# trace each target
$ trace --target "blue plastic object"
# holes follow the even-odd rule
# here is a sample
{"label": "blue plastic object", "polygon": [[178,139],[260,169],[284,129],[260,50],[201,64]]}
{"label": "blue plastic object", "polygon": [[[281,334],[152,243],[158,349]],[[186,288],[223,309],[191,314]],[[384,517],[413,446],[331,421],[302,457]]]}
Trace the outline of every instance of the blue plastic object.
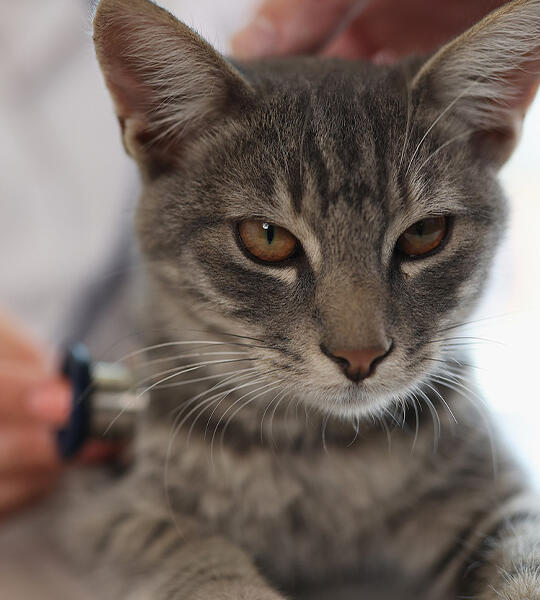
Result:
{"label": "blue plastic object", "polygon": [[62,458],[66,460],[75,456],[89,436],[90,430],[91,401],[92,389],[91,359],[85,344],[77,343],[70,347],[66,353],[62,367],[62,374],[70,381],[72,388],[72,404],[70,418],[66,426],[57,433],[57,439],[59,452]]}

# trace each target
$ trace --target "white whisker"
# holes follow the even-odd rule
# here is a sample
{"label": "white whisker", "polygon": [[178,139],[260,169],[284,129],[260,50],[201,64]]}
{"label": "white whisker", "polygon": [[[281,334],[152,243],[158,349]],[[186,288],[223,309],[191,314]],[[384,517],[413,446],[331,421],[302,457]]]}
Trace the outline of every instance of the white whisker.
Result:
{"label": "white whisker", "polygon": [[[245,394],[241,396],[230,406],[226,410],[220,417],[214,429],[211,440],[210,449],[211,460],[213,461],[213,448],[216,435],[220,425],[222,422],[226,414],[245,398],[250,395],[268,387],[275,384],[275,381],[271,381],[271,382],[259,387],[254,390],[251,390]],[[262,381],[268,378],[266,377],[260,379]],[[279,379],[278,384],[280,380]]]}
{"label": "white whisker", "polygon": [[[188,358],[211,356],[226,355],[249,355],[249,352],[241,351],[218,351],[214,352],[192,352],[177,354],[170,356],[162,357],[138,363],[137,368],[147,367],[147,366],[160,363]],[[202,346],[199,348],[203,348]]]}
{"label": "white whisker", "polygon": [[258,398],[263,395],[272,391],[279,387],[279,383],[283,380],[278,380],[273,382],[275,386],[265,389],[254,396],[248,399],[242,404],[230,415],[222,429],[220,436],[220,448],[223,448],[224,438],[227,428],[236,415],[244,408],[248,405],[252,403]]}
{"label": "white whisker", "polygon": [[408,174],[411,166],[419,150],[427,137],[436,125],[453,107],[460,99],[470,91],[473,86],[478,84],[478,81],[474,80],[471,84],[461,91],[446,107],[437,117],[430,126],[424,134],[416,147],[410,160],[406,171],[406,175]]}
{"label": "white whisker", "polygon": [[[186,372],[207,366],[223,364],[227,364],[231,362],[237,362],[249,359],[225,359],[223,360],[213,360],[201,361],[189,364],[179,365],[170,368],[150,375],[136,382],[135,387],[139,387],[144,384],[157,378],[160,378],[171,373],[175,373],[182,374]],[[249,357],[250,357],[251,353],[240,353]],[[250,358],[250,360],[256,360],[255,356]]]}
{"label": "white whisker", "polygon": [[272,404],[276,401],[279,396],[283,394],[289,389],[290,389],[291,385],[282,388],[266,406],[261,418],[260,429],[260,436],[261,444],[265,443],[264,442],[264,438],[263,431],[264,420],[269,409]]}
{"label": "white whisker", "polygon": [[[268,375],[276,371],[278,369],[275,369],[268,372],[261,374],[260,372],[258,378],[251,380],[248,384],[244,384],[233,389],[232,392],[237,391],[249,385],[254,385],[266,380]],[[223,398],[214,408],[208,419],[206,427],[205,426],[204,437],[206,438],[208,431],[208,427],[212,421],[215,413],[219,408],[222,402],[226,398]],[[234,406],[238,401],[237,401],[231,406]],[[216,428],[219,424],[219,421],[216,426]]]}
{"label": "white whisker", "polygon": [[468,130],[453,137],[443,143],[436,149],[428,155],[428,156],[421,164],[417,169],[418,172],[422,171],[422,170],[430,160],[431,160],[441,151],[449,145],[465,137],[468,137],[473,134],[476,130]]}
{"label": "white whisker", "polygon": [[[236,385],[244,380],[254,376],[258,376],[258,368],[252,368],[240,373],[236,372],[230,376],[208,389],[198,394],[185,403],[175,418],[173,425],[175,427],[186,410],[189,410],[178,427],[178,431],[193,413],[200,409],[204,409],[211,403],[214,398],[218,398],[223,394],[228,394],[238,388],[234,388],[224,391],[222,390],[208,398],[202,399],[212,392],[218,389],[232,384]],[[203,400],[197,404],[197,400]],[[194,407],[190,410],[188,409]]]}
{"label": "white whisker", "polygon": [[126,354],[119,359],[119,362],[127,361],[150,351],[181,346],[188,346],[196,344],[207,346],[215,346],[219,345],[232,346],[245,346],[253,348],[259,346],[238,342],[219,341],[211,340],[190,340],[188,341],[183,340],[179,341],[173,341],[147,346],[136,350]]}
{"label": "white whisker", "polygon": [[401,170],[407,146],[409,139],[410,128],[411,124],[412,110],[412,95],[411,84],[408,77],[405,73],[405,78],[407,89],[407,118],[403,145],[400,157],[398,170]]}
{"label": "white whisker", "polygon": [[151,385],[147,387],[136,396],[139,398],[143,395],[151,391],[157,387],[161,384],[172,379],[180,376],[186,373],[206,367],[210,365],[228,364],[238,362],[258,360],[254,358],[247,358],[245,359],[235,359],[220,361],[208,361],[204,363],[199,363],[192,366],[188,368],[185,368],[179,371],[178,370],[170,375],[159,380]]}
{"label": "white whisker", "polygon": [[441,422],[438,413],[434,404],[423,390],[418,386],[415,391],[417,392],[426,403],[432,417],[434,428],[434,437],[433,452],[436,453],[440,436],[441,430]]}
{"label": "white whisker", "polygon": [[426,381],[422,383],[425,385],[434,392],[437,396],[443,403],[447,409],[455,423],[457,424],[458,423],[457,419],[446,401],[436,388],[432,386]]}

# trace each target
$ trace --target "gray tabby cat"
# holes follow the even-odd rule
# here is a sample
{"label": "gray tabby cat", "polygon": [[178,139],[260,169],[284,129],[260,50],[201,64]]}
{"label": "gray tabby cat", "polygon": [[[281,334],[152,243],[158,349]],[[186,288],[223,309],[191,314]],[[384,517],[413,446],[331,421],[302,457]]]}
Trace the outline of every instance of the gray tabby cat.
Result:
{"label": "gray tabby cat", "polygon": [[147,318],[152,400],[140,432],[135,469],[81,517],[88,551],[85,567],[103,588],[96,597],[169,600],[259,600],[335,598],[540,599],[540,509],[512,458],[496,439],[492,449],[489,422],[470,387],[468,368],[456,359],[460,344],[459,328],[477,301],[505,223],[505,203],[496,174],[513,150],[524,115],[540,81],[540,0],[512,1],[426,60],[408,60],[392,67],[316,57],[231,64],[170,14],[146,0],[102,0],[94,20],[97,55],[116,108],[126,149],[139,165],[144,187],[136,223],[147,270]]}

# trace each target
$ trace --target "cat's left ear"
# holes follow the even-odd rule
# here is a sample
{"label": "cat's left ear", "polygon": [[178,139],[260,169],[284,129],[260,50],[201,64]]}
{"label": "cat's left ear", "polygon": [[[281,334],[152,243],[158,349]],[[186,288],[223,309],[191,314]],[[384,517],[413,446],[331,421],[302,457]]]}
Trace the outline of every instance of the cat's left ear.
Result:
{"label": "cat's left ear", "polygon": [[97,57],[113,100],[122,131],[125,149],[148,171],[157,166],[177,161],[188,143],[198,136],[203,136],[218,121],[243,111],[252,100],[253,93],[249,85],[233,66],[200,37],[165,10],[147,0],[102,0],[98,5],[94,19],[94,39]]}
{"label": "cat's left ear", "polygon": [[514,0],[489,15],[468,31],[442,48],[420,69],[413,82],[413,88],[423,95],[429,103],[435,103],[440,113],[450,112],[457,116],[472,133],[471,138],[477,152],[497,167],[502,165],[510,156],[519,138],[523,118],[536,93],[540,80],[540,0]]}

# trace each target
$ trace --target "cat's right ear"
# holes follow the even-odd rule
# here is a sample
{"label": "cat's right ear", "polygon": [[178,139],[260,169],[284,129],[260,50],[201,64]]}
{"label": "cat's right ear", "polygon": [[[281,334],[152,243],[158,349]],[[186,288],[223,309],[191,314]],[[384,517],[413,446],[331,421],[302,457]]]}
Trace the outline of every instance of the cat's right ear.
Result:
{"label": "cat's right ear", "polygon": [[102,0],[97,7],[94,19],[94,39],[97,57],[103,72],[106,84],[112,96],[122,131],[124,144],[128,153],[149,170],[159,166],[166,166],[181,160],[183,150],[189,142],[198,136],[203,136],[218,121],[246,109],[253,99],[253,93],[249,85],[226,60],[199,36],[165,10],[147,0]]}

